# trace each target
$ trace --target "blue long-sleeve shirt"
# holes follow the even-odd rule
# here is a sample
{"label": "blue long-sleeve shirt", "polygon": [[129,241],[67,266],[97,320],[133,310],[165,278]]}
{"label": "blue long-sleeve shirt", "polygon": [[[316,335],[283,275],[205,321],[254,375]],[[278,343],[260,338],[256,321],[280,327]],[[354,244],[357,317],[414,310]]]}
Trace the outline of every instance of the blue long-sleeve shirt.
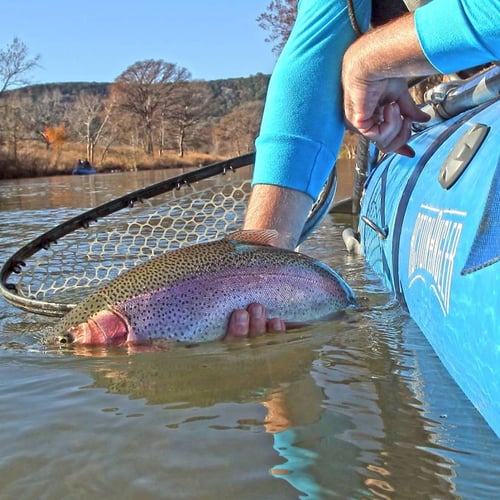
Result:
{"label": "blue long-sleeve shirt", "polygon": [[[336,160],[345,131],[342,109],[341,69],[343,54],[355,38],[347,13],[346,0],[300,0],[296,22],[275,67],[269,85],[260,133],[256,143],[256,158],[253,183],[278,185],[303,192],[316,199]],[[439,72],[448,73],[500,59],[500,0],[434,0],[415,11],[415,27],[424,54]],[[364,32],[368,27],[371,10],[371,0],[354,0],[358,23]]]}
{"label": "blue long-sleeve shirt", "polygon": [[425,56],[438,71],[444,74],[453,72],[500,59],[500,0],[435,0],[415,11],[415,25],[420,44]]}

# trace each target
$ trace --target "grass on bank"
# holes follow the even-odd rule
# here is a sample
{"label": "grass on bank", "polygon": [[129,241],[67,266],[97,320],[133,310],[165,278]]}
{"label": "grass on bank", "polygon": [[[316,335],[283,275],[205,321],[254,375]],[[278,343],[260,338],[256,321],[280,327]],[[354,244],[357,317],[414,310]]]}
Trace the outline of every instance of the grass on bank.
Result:
{"label": "grass on bank", "polygon": [[[48,149],[40,142],[33,141],[24,143],[18,147],[16,155],[0,147],[0,179],[60,175],[69,175],[76,166],[78,160],[86,158],[85,148],[81,144],[67,143],[57,149],[53,147]],[[172,151],[166,151],[161,155],[149,156],[140,150],[129,147],[120,146],[115,148],[109,148],[104,157],[102,151],[98,149],[95,155],[95,160],[93,164],[98,173],[173,168],[199,167],[218,160],[218,156],[203,153],[187,152],[183,157],[179,157],[177,153]]]}

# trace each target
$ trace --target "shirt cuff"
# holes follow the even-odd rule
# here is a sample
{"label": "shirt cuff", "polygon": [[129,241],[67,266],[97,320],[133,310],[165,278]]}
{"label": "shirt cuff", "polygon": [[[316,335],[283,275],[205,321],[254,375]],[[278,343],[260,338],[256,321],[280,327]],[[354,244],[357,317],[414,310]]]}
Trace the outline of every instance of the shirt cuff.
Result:
{"label": "shirt cuff", "polygon": [[[305,193],[315,200],[321,191],[336,161],[335,155],[326,146],[301,137],[281,136],[260,136],[255,143],[257,152],[252,184],[269,184],[284,187]],[[273,158],[273,165],[264,164],[265,159]]]}

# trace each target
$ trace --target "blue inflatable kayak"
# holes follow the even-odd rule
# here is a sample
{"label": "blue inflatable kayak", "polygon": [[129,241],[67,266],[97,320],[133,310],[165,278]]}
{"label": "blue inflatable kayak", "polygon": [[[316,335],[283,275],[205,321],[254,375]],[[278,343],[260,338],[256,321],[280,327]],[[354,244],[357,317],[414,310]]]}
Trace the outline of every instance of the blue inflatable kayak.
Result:
{"label": "blue inflatable kayak", "polygon": [[[368,262],[382,278],[416,322],[451,375],[500,438],[500,101],[497,88],[481,104],[464,106],[470,108],[450,118],[437,120],[429,127],[415,134],[410,143],[417,155],[412,159],[392,154],[382,159],[371,172],[367,180],[361,206],[359,230],[363,252]],[[490,72],[489,79],[498,82],[498,67]]]}

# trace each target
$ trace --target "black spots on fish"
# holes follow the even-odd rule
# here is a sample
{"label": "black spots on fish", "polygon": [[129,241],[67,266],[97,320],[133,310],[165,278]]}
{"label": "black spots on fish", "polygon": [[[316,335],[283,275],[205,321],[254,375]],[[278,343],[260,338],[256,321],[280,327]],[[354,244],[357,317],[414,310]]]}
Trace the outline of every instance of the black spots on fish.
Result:
{"label": "black spots on fish", "polygon": [[159,288],[153,292],[132,297],[119,304],[120,312],[128,317],[133,331],[139,338],[158,339],[166,339],[183,341],[198,340],[206,325],[207,314],[210,318],[210,310],[212,306],[210,297],[214,295],[218,285],[215,280],[200,284],[200,277],[193,277],[173,283],[166,287]]}
{"label": "black spots on fish", "polygon": [[107,309],[115,310],[127,318],[135,335],[142,340],[166,339],[193,342],[213,340],[222,336],[230,313],[235,309],[246,307],[252,302],[262,302],[271,314],[291,320],[303,321],[345,306],[348,302],[341,278],[325,266],[304,255],[270,246],[231,240],[221,240],[202,244],[194,245],[163,254],[120,275],[84,301],[68,315],[68,325],[72,326],[86,321],[98,312]]}

